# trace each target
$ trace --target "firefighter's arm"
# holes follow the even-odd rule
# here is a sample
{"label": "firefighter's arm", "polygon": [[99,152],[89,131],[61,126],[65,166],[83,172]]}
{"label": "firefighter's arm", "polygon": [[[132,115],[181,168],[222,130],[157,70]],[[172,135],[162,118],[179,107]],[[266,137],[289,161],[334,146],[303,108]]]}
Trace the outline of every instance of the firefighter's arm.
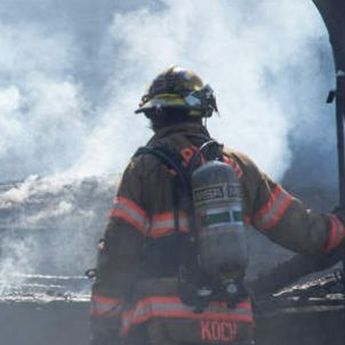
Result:
{"label": "firefighter's arm", "polygon": [[301,201],[291,195],[278,184],[274,182],[259,170],[250,159],[244,156],[236,156],[236,160],[243,171],[243,175],[241,178],[245,196],[246,208],[248,219],[253,226],[268,237],[273,241],[293,251],[305,254],[310,254],[329,253],[338,247],[344,242],[345,232],[345,228],[343,224],[336,215],[317,213],[306,208]]}
{"label": "firefighter's arm", "polygon": [[112,345],[117,343],[120,334],[121,318],[121,312],[124,306],[130,297],[131,291],[136,280],[140,264],[140,259],[143,237],[147,224],[147,218],[143,207],[141,203],[140,178],[130,164],[124,174],[114,201],[113,206],[109,213],[110,218],[105,233],[104,240],[100,243],[99,248],[97,268],[97,277],[92,289],[91,306],[91,345]]}

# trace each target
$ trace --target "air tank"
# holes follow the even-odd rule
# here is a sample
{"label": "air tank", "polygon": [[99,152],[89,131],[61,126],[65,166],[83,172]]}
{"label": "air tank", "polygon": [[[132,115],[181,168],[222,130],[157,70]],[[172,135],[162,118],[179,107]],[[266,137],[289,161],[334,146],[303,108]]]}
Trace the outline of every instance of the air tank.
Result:
{"label": "air tank", "polygon": [[219,161],[210,161],[195,170],[192,176],[192,189],[196,228],[196,237],[198,249],[199,263],[203,271],[211,277],[223,277],[226,279],[236,279],[244,275],[248,262],[248,247],[245,233],[246,229],[243,218],[243,195],[241,185],[234,169],[229,165]]}

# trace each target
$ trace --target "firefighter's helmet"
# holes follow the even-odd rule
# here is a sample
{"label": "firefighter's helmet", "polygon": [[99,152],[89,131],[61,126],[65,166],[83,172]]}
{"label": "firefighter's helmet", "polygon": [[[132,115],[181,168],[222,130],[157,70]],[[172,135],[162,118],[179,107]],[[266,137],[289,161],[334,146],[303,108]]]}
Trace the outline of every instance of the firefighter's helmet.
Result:
{"label": "firefighter's helmet", "polygon": [[200,77],[190,70],[185,69],[177,66],[172,66],[158,75],[151,83],[146,94],[142,98],[138,108],[134,113],[147,113],[155,109],[164,108],[181,108],[189,111],[189,116],[206,117],[210,117],[214,111],[218,111],[214,94],[212,89],[208,84],[204,85]]}

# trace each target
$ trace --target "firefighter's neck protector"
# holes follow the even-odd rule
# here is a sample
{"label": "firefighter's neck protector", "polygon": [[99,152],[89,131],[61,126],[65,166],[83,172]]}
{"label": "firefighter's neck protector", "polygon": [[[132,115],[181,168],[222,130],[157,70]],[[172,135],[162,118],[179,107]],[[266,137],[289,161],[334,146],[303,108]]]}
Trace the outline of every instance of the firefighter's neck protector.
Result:
{"label": "firefighter's neck protector", "polygon": [[215,96],[213,90],[208,84],[204,85],[201,79],[192,71],[177,66],[173,66],[168,69],[157,76],[150,85],[147,93],[142,98],[138,108],[134,113],[147,113],[156,109],[169,108],[174,108],[178,109],[189,110],[189,115],[194,117],[211,117],[214,111],[218,112]]}

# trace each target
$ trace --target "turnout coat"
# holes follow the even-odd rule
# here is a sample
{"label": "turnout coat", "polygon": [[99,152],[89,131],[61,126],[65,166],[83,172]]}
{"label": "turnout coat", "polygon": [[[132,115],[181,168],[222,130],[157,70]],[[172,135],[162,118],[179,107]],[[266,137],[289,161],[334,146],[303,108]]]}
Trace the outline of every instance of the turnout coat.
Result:
{"label": "turnout coat", "polygon": [[[250,301],[244,301],[231,309],[227,308],[223,301],[213,302],[202,313],[195,313],[193,308],[182,303],[177,292],[176,268],[170,259],[179,255],[179,249],[174,241],[175,226],[172,199],[173,188],[171,180],[175,174],[156,157],[148,154],[133,157],[125,170],[110,212],[104,239],[99,245],[98,272],[92,291],[91,324],[93,345],[116,344],[121,338],[134,343],[138,338],[141,344],[146,339],[163,344],[180,343],[188,341],[195,343],[228,343],[252,340],[253,318]],[[345,235],[345,228],[336,216],[316,213],[308,209],[298,200],[260,171],[248,157],[239,152],[224,147],[223,152],[223,161],[234,168],[242,186],[244,197],[244,213],[246,222],[275,242],[296,252],[311,254],[331,251],[340,245]],[[147,145],[163,145],[180,153],[186,165],[197,148],[210,139],[209,133],[202,125],[194,123],[186,123],[167,127],[158,131]],[[148,239],[156,246],[162,248],[157,265],[147,264],[143,252]],[[179,231],[189,232],[187,218],[183,210],[179,210]]]}

